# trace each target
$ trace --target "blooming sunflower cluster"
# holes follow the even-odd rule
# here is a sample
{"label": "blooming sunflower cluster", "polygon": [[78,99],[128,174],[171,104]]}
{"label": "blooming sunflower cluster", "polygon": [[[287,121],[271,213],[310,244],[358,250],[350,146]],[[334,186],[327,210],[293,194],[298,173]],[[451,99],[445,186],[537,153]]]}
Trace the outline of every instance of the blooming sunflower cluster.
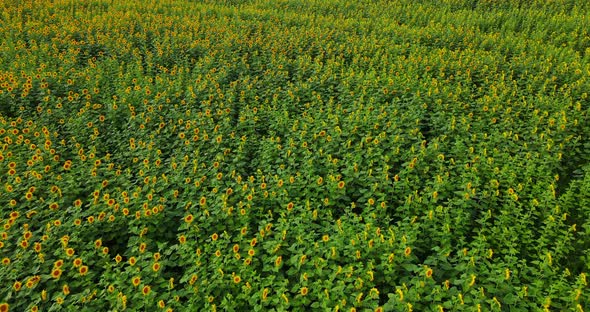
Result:
{"label": "blooming sunflower cluster", "polygon": [[583,2],[529,0],[526,6],[506,0],[398,1],[173,1],[41,0],[20,2],[8,1],[1,7],[4,27],[0,28],[0,281],[0,311],[91,310],[265,310],[414,311],[585,310],[590,300],[586,279],[589,262],[590,195],[588,78],[590,69],[588,30],[590,5]]}

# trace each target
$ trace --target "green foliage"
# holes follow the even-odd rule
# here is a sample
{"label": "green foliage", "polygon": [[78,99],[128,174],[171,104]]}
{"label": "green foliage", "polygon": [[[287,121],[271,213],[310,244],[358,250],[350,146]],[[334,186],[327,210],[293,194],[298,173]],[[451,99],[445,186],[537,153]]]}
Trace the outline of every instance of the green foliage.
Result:
{"label": "green foliage", "polygon": [[590,109],[589,102],[590,48],[588,3],[576,1],[403,0],[389,1],[296,0],[200,1],[6,1],[2,6],[0,44],[0,311],[42,311],[203,310],[474,311],[581,311],[590,304],[586,276],[590,266]]}

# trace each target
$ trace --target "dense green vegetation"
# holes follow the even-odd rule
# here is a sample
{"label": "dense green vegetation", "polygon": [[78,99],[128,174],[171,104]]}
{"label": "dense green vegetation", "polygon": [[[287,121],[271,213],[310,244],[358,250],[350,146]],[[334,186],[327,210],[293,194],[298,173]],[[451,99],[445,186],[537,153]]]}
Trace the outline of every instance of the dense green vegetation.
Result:
{"label": "dense green vegetation", "polygon": [[227,311],[583,311],[590,303],[587,274],[590,269],[590,3],[571,0],[471,0],[415,1],[273,0],[231,1],[7,0],[0,2],[0,223],[0,311],[222,310]]}

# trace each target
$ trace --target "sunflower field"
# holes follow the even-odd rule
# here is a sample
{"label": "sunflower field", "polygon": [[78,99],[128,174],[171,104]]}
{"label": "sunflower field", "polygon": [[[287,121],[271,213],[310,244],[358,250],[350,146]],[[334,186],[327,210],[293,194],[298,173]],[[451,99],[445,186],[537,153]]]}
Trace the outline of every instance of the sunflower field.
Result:
{"label": "sunflower field", "polygon": [[590,2],[570,0],[4,0],[0,5],[0,311],[579,311],[590,310],[590,158]]}

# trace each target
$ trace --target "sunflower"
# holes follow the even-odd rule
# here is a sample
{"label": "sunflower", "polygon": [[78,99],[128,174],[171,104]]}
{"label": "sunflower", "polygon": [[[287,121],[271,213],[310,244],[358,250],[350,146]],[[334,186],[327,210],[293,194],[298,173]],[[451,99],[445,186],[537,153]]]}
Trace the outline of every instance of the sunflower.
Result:
{"label": "sunflower", "polygon": [[407,257],[410,256],[411,252],[412,251],[410,247],[406,247],[404,251],[404,255]]}
{"label": "sunflower", "polygon": [[302,296],[306,296],[307,295],[309,290],[308,291],[308,287],[303,287],[300,289],[300,293]]}
{"label": "sunflower", "polygon": [[81,266],[79,269],[79,271],[80,275],[84,276],[85,275],[88,273],[88,267],[86,266]]}
{"label": "sunflower", "polygon": [[433,270],[431,268],[427,268],[425,274],[425,275],[427,278],[431,278],[433,273]]}
{"label": "sunflower", "polygon": [[51,273],[52,278],[57,279],[59,279],[62,274],[62,270],[59,268],[54,268]]}
{"label": "sunflower", "polygon": [[60,259],[60,260],[55,261],[54,263],[54,267],[57,268],[61,268],[63,266],[64,262],[64,261]]}
{"label": "sunflower", "polygon": [[139,251],[140,253],[144,253],[146,249],[146,245],[147,247],[146,243],[141,243],[139,247]]}

